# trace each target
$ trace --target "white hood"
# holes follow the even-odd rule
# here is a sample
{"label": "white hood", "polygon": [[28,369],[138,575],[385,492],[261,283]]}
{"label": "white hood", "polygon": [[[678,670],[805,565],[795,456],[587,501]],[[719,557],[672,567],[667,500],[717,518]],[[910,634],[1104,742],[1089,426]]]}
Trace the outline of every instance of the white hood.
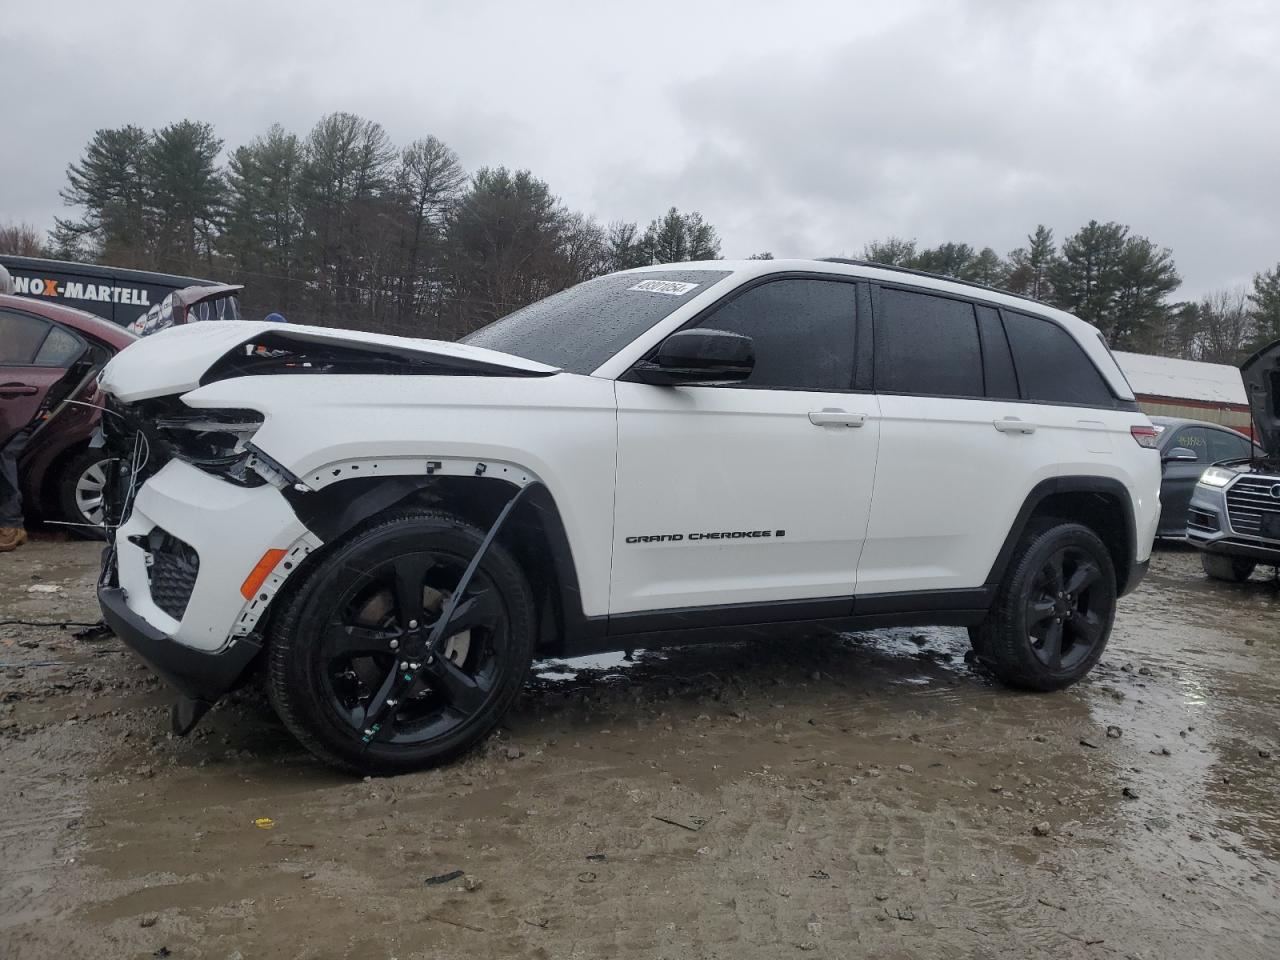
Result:
{"label": "white hood", "polygon": [[102,390],[128,403],[160,396],[185,393],[200,386],[202,377],[213,365],[238,348],[267,337],[275,344],[285,341],[300,346],[305,344],[351,346],[367,351],[385,347],[385,352],[404,360],[438,361],[472,369],[476,373],[543,375],[555,373],[557,368],[498,352],[462,344],[337,329],[259,321],[211,321],[178,326],[139,340],[117,354],[105,367],[100,379]]}

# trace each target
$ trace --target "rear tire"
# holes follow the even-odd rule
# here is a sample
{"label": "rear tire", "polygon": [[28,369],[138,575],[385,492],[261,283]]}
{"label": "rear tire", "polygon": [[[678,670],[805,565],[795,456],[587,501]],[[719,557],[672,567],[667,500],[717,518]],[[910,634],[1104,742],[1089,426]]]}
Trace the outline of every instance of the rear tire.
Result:
{"label": "rear tire", "polygon": [[[474,747],[499,723],[518,695],[531,662],[536,635],[533,595],[517,562],[503,546],[491,543],[435,652],[426,646],[431,629],[484,538],[484,532],[457,517],[439,511],[405,510],[384,517],[332,549],[298,584],[269,630],[268,686],[271,702],[286,726],[310,751],[328,764],[359,774],[394,774],[419,770],[452,760]],[[422,663],[411,688],[400,690],[399,683],[410,661]]]}
{"label": "rear tire", "polygon": [[1105,648],[1113,624],[1117,595],[1116,578],[1110,552],[1093,531],[1080,524],[1043,521],[1029,528],[1016,548],[989,614],[982,624],[969,630],[975,653],[1003,683],[1016,688],[1043,691],[1062,689],[1078,681],[1094,666]]}
{"label": "rear tire", "polygon": [[1258,563],[1248,558],[1202,552],[1201,557],[1203,570],[1210,578],[1221,581],[1235,583],[1240,583],[1248,580]]}

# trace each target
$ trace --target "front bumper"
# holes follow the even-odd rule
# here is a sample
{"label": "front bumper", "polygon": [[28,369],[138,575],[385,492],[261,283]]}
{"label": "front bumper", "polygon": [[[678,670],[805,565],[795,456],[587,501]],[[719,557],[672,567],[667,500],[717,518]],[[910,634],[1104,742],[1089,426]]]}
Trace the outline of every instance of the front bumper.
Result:
{"label": "front bumper", "polygon": [[1260,536],[1253,532],[1243,532],[1232,525],[1227,496],[1232,485],[1220,488],[1198,484],[1194,489],[1189,505],[1186,541],[1205,552],[1248,558],[1265,564],[1280,565],[1280,541]]}
{"label": "front bumper", "polygon": [[232,689],[261,649],[261,643],[245,636],[217,651],[204,651],[195,649],[178,642],[149,623],[129,607],[128,596],[124,589],[99,584],[98,597],[104,619],[113,632],[175,690],[190,700],[212,703]]}
{"label": "front bumper", "polygon": [[[108,582],[123,589],[127,609],[156,631],[197,652],[212,653],[224,648],[232,638],[248,633],[250,615],[257,616],[304,553],[320,543],[308,531],[280,491],[269,485],[246,489],[223,481],[183,462],[174,459],[146,481],[130,507],[126,521],[114,532],[115,572]],[[148,548],[148,538],[157,528],[191,548],[198,558],[198,569],[180,608],[159,594],[156,560]],[[265,553],[280,548],[288,554],[264,584],[265,600],[261,593],[246,599],[240,591],[246,577]]]}
{"label": "front bumper", "polygon": [[[173,712],[173,728],[178,735],[188,732],[208,708],[238,683],[262,648],[253,634],[259,618],[286,579],[319,540],[307,530],[280,492],[270,485],[244,489],[173,459],[145,482],[132,503],[125,504],[125,520],[113,533],[111,545],[104,551],[104,567],[97,593],[103,616],[110,628],[180,695]],[[241,592],[246,577],[268,550],[279,550],[283,557],[247,599]],[[177,542],[184,562],[174,565],[173,543]]]}

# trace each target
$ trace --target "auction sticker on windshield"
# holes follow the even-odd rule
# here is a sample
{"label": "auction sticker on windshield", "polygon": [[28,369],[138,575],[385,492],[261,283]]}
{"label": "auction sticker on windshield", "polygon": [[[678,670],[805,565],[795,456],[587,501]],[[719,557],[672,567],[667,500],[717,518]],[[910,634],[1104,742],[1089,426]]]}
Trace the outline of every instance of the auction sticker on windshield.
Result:
{"label": "auction sticker on windshield", "polygon": [[682,296],[700,285],[696,283],[662,280],[644,280],[628,288],[631,291],[651,292],[677,296]]}

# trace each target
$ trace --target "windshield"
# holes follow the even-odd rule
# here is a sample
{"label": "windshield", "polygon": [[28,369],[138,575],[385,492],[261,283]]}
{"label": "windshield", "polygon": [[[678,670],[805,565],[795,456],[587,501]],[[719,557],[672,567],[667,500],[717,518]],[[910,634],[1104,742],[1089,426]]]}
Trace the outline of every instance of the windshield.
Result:
{"label": "windshield", "polygon": [[671,270],[640,273],[611,274],[588,281],[525,307],[465,337],[461,342],[518,356],[560,368],[570,373],[589,374],[645,331],[731,272],[708,270]]}

